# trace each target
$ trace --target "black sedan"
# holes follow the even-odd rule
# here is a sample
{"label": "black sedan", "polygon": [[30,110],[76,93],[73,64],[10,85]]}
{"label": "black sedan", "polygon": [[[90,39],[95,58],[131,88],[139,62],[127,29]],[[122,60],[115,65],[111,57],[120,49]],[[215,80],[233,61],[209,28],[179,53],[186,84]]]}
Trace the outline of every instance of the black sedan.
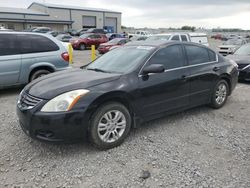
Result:
{"label": "black sedan", "polygon": [[250,81],[250,44],[246,44],[241,47],[232,55],[228,55],[227,58],[234,60],[238,64],[239,74],[239,80],[242,81]]}
{"label": "black sedan", "polygon": [[237,64],[230,60],[228,60],[207,47],[192,43],[171,42],[157,41],[153,42],[148,43],[146,42],[133,42],[119,48],[113,50],[97,59],[83,69],[74,69],[67,71],[55,73],[39,78],[28,85],[24,88],[19,97],[17,104],[17,112],[21,126],[25,133],[34,138],[47,141],[71,141],[74,139],[86,138],[97,147],[103,149],[111,148],[117,146],[122,143],[132,128],[137,126],[146,121],[197,106],[208,104],[215,108],[219,108],[223,106],[235,87],[238,79],[238,75]]}

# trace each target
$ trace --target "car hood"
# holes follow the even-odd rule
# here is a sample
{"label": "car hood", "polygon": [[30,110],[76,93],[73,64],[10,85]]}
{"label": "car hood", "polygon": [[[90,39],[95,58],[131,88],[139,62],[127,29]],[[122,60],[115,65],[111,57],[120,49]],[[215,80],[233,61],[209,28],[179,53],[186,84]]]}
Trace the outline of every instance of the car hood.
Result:
{"label": "car hood", "polygon": [[228,55],[227,58],[234,60],[236,63],[241,64],[250,64],[250,55],[239,55],[235,54],[233,55]]}
{"label": "car hood", "polygon": [[219,48],[236,48],[238,46],[236,45],[220,45]]}
{"label": "car hood", "polygon": [[42,99],[51,99],[60,94],[70,91],[78,89],[87,89],[93,86],[112,81],[120,78],[121,74],[105,73],[88,70],[76,69],[72,69],[70,70],[62,71],[55,73],[50,74],[46,76],[39,78],[35,80],[26,86],[24,90],[31,95]]}

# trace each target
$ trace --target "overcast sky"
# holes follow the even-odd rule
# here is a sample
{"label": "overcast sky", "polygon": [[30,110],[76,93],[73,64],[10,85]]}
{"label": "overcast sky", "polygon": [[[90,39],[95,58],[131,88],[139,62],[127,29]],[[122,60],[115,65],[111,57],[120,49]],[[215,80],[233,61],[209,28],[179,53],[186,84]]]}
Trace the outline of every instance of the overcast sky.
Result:
{"label": "overcast sky", "polygon": [[[198,27],[213,28],[217,27],[228,28],[235,28],[250,29],[250,0],[37,0],[37,2],[42,2],[58,4],[69,5],[82,7],[103,8],[122,12],[122,25],[126,26],[159,28],[160,27],[180,27],[184,25],[190,25]],[[25,8],[29,6],[34,0],[0,0],[0,6]]]}

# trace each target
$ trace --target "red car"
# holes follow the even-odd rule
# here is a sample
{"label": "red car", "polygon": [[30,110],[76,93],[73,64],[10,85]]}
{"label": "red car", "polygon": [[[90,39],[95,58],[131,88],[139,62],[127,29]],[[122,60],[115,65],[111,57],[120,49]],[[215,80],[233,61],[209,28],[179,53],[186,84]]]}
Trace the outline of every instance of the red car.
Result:
{"label": "red car", "polygon": [[103,54],[109,51],[110,49],[111,48],[115,46],[120,46],[126,44],[129,40],[130,39],[122,38],[116,38],[106,43],[101,44],[98,48],[98,52],[101,54]]}
{"label": "red car", "polygon": [[70,42],[71,43],[73,48],[75,49],[84,50],[92,46],[90,45],[95,45],[97,47],[102,43],[104,43],[108,41],[108,39],[106,35],[104,34],[88,33],[82,35],[78,38],[71,39]]}

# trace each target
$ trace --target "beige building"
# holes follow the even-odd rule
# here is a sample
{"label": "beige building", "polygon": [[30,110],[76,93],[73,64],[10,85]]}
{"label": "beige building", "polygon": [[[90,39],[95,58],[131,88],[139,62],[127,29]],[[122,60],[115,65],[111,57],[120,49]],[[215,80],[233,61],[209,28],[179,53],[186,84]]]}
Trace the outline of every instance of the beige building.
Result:
{"label": "beige building", "polygon": [[34,2],[26,9],[16,8],[12,8],[0,7],[0,26],[10,29],[19,30],[23,30],[28,29],[34,27],[39,27],[43,26],[52,28],[52,30],[56,30],[61,31],[68,29],[76,29],[76,30],[84,28],[107,28],[113,30],[113,32],[121,32],[121,12],[116,12],[104,9],[85,8],[81,7],[71,6],[65,6],[53,4],[41,3]]}

